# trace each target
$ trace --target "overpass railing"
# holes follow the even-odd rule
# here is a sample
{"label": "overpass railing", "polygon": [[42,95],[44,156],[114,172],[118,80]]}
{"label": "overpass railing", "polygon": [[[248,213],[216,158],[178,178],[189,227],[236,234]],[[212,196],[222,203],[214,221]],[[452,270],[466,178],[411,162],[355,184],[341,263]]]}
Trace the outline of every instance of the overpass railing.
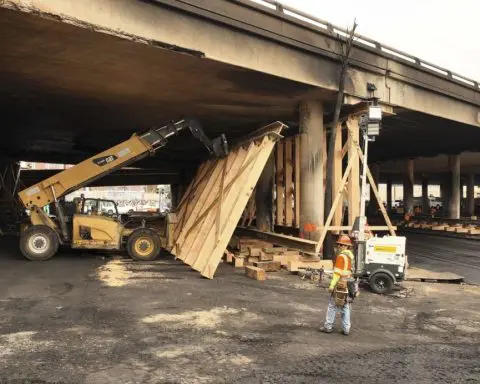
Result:
{"label": "overpass railing", "polygon": [[[356,44],[376,51],[382,54],[409,62],[413,66],[433,72],[438,75],[460,83],[465,86],[470,87],[476,90],[480,90],[480,86],[479,82],[466,77],[439,66],[420,59],[409,54],[366,37],[359,34],[355,34],[354,41]],[[253,3],[260,5],[280,13],[284,16],[298,20],[302,22],[310,24],[312,28],[317,30],[343,39],[347,38],[349,31],[341,27],[335,26],[328,22],[291,7],[285,5],[273,0],[247,0]]]}

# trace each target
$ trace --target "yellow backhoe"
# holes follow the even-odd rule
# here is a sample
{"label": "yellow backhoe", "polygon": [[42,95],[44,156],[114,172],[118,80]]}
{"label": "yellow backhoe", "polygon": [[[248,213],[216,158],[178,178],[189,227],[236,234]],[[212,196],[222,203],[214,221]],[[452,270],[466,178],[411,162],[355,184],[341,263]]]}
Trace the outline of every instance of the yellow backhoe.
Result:
{"label": "yellow backhoe", "polygon": [[[205,134],[197,120],[185,119],[179,121],[132,136],[127,140],[80,163],[19,192],[19,198],[28,213],[29,218],[22,226],[20,237],[20,251],[29,260],[47,260],[56,254],[60,245],[76,248],[110,250],[126,249],[131,258],[137,260],[155,260],[161,249],[160,237],[155,231],[146,227],[144,223],[137,228],[126,228],[117,212],[115,203],[107,200],[89,199],[81,199],[71,212],[66,212],[65,205],[58,201],[65,195],[87,185],[93,181],[154,153],[166,145],[167,139],[188,127],[192,134],[204,144],[212,156],[223,157],[228,154],[228,145],[224,134],[211,141]],[[54,205],[56,214],[53,219],[42,208],[50,204]]]}

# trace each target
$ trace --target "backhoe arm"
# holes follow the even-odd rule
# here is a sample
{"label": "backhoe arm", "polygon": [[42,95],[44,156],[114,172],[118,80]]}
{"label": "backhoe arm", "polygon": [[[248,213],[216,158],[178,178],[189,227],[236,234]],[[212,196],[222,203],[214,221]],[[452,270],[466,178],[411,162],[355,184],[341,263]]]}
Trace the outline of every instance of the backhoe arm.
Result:
{"label": "backhoe arm", "polygon": [[225,157],[228,153],[227,143],[224,134],[212,141],[205,135],[198,121],[191,119],[185,119],[158,128],[154,128],[142,133],[133,135],[129,139],[86,160],[72,167],[58,173],[20,192],[18,196],[25,207],[31,209],[35,207],[41,208],[56,201],[63,196],[89,184],[93,181],[121,168],[129,165],[149,155],[153,154],[167,144],[167,139],[188,127],[194,136],[202,141],[210,153],[218,157]]}

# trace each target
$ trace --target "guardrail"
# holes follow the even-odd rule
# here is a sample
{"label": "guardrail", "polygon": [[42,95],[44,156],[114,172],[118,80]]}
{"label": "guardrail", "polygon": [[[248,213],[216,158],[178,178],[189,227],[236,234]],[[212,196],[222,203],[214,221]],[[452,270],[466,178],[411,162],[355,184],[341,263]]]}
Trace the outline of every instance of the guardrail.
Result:
{"label": "guardrail", "polygon": [[[470,87],[476,90],[480,90],[480,83],[476,81],[436,65],[420,59],[407,53],[383,44],[359,34],[355,34],[354,40],[355,44],[375,50],[385,55],[408,62],[412,65],[428,71],[432,71],[438,75],[460,83],[465,86]],[[291,7],[282,4],[273,0],[248,0],[251,2],[282,14],[282,16],[290,17],[309,24],[314,28],[324,33],[328,33],[337,37],[345,39],[349,33],[347,29],[333,25],[328,22]]]}

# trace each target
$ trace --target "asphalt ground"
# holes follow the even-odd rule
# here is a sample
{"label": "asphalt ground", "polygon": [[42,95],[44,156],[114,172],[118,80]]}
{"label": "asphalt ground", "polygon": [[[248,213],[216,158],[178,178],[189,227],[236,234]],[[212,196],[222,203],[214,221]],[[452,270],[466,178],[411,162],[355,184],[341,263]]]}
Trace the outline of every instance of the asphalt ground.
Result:
{"label": "asphalt ground", "polygon": [[409,383],[480,383],[480,287],[463,285],[405,282],[404,289],[391,296],[376,295],[365,289],[353,305],[351,335],[342,336],[338,322],[334,334],[323,334],[318,331],[324,320],[328,296],[325,281],[318,285],[285,271],[268,274],[268,281],[260,282],[246,278],[242,270],[226,264],[219,265],[215,279],[209,280],[167,255],[152,263],[138,263],[112,255],[65,251],[46,262],[29,262],[20,257],[15,240],[3,239],[0,243],[0,383],[102,383]]}

